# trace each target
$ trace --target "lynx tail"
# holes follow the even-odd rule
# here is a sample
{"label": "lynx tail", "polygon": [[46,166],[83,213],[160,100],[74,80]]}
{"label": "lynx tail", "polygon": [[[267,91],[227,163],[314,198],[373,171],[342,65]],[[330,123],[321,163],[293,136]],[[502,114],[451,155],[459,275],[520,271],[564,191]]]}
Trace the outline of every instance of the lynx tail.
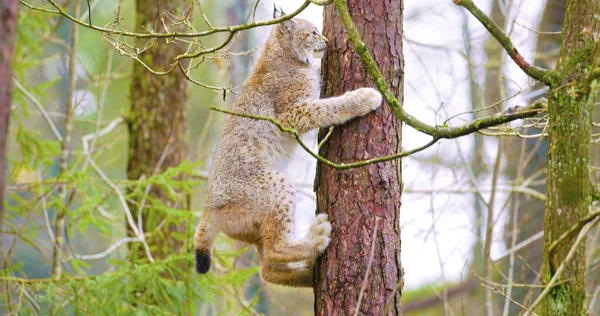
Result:
{"label": "lynx tail", "polygon": [[208,272],[210,268],[211,263],[211,259],[210,252],[208,249],[196,249],[195,251],[196,267],[196,272],[202,274],[204,274]]}
{"label": "lynx tail", "polygon": [[214,227],[210,221],[210,218],[206,211],[205,211],[201,217],[197,228],[194,240],[195,252],[196,269],[197,273],[205,274],[209,271],[211,263],[211,249],[215,238],[218,232],[214,228]]}

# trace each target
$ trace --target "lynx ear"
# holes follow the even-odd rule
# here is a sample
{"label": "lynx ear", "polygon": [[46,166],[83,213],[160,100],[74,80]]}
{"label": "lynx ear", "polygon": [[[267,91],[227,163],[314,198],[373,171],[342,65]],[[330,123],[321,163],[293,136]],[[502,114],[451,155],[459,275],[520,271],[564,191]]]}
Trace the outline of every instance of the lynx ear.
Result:
{"label": "lynx ear", "polygon": [[[280,29],[282,33],[284,33],[295,30],[296,24],[292,19],[291,21],[291,19],[285,21],[280,24]],[[273,18],[276,19],[286,15],[282,10],[281,8],[278,9],[274,4]]]}
{"label": "lynx ear", "polygon": [[275,19],[281,18],[280,17],[285,15],[285,14],[282,10],[277,8],[274,2],[274,6],[273,17]]}

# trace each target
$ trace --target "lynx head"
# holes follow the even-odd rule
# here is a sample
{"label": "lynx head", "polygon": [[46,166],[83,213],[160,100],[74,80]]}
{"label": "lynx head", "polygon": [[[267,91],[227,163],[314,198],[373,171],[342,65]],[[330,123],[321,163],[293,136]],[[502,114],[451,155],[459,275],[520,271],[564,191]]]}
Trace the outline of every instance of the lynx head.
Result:
{"label": "lynx head", "polygon": [[[276,26],[279,32],[281,32],[285,40],[289,42],[295,54],[300,61],[309,64],[312,59],[318,59],[323,57],[326,47],[327,39],[321,34],[314,24],[306,20],[298,18],[294,18],[283,22]],[[279,18],[285,15],[280,9],[274,8],[273,18]]]}

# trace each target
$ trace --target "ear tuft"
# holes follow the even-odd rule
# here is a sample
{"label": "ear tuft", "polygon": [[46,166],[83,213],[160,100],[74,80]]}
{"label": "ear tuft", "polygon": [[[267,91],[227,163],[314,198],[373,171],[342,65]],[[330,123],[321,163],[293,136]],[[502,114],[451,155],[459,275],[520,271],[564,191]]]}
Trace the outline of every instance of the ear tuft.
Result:
{"label": "ear tuft", "polygon": [[277,8],[277,7],[274,2],[274,6],[273,17],[275,19],[277,19],[285,15],[286,15],[282,10],[281,8]]}

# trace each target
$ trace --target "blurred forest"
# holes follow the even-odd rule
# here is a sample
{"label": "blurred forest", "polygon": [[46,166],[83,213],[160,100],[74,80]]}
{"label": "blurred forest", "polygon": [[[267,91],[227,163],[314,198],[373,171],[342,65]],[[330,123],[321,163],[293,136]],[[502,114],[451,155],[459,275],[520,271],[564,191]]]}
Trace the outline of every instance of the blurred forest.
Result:
{"label": "blurred forest", "polygon": [[[313,291],[274,286],[261,282],[254,250],[221,234],[217,239],[211,273],[197,276],[193,271],[193,235],[197,217],[202,213],[206,179],[224,115],[210,110],[209,106],[227,108],[235,100],[258,55],[271,26],[252,27],[235,33],[220,32],[197,38],[152,39],[105,33],[71,22],[65,14],[85,23],[126,32],[198,32],[271,19],[273,2],[257,0],[178,0],[169,9],[123,0],[24,0],[19,6],[13,66],[13,102],[10,109],[5,197],[1,231],[2,275],[0,289],[0,314],[58,314],[313,315]],[[402,160],[402,264],[407,275],[401,301],[406,315],[517,315],[540,294],[545,193],[547,140],[546,117],[539,116],[446,141]],[[467,12],[449,0],[406,1],[404,11],[405,109],[429,124],[461,123],[530,103],[548,94],[548,89],[526,77],[489,33]],[[567,0],[493,0],[476,2],[497,23],[531,63],[553,69],[558,57]],[[588,304],[591,314],[600,314],[600,226],[589,232],[586,252]],[[297,151],[291,171],[297,181],[301,207],[315,209],[313,186],[316,161],[302,150]],[[160,63],[161,47],[179,47],[183,52],[214,49],[232,36],[226,46],[179,64],[179,78],[160,74],[172,64]],[[594,133],[591,145],[590,176],[595,186],[600,174],[598,135]],[[404,127],[403,148],[413,148],[426,142],[422,134]],[[142,129],[160,122],[180,127],[177,134],[156,135]],[[312,4],[299,15],[322,27],[322,8]],[[147,98],[168,106],[149,114],[135,102]],[[161,85],[179,89],[176,107],[163,100]],[[278,1],[287,13],[295,11],[304,1]],[[137,23],[145,9],[159,18]],[[155,168],[141,173],[133,169],[145,162]],[[316,132],[304,138],[316,150]],[[55,4],[66,11],[57,15]]]}

